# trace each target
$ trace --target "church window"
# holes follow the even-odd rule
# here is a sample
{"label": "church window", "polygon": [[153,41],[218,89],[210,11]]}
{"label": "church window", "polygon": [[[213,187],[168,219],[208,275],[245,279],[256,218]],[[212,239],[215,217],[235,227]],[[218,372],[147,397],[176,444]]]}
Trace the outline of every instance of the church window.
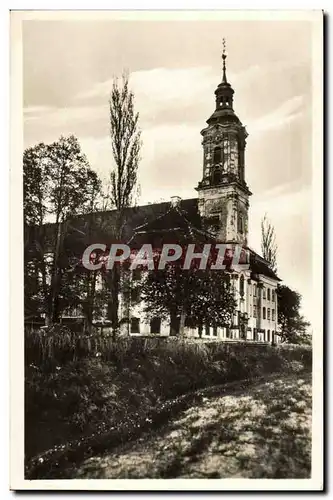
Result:
{"label": "church window", "polygon": [[244,276],[242,275],[240,279],[240,295],[243,296],[244,294]]}
{"label": "church window", "polygon": [[155,334],[159,334],[161,329],[161,319],[157,317],[154,317],[150,322],[150,332]]}
{"label": "church window", "polygon": [[132,271],[132,275],[133,281],[140,281],[142,276],[142,269],[138,268],[137,268]]}
{"label": "church window", "polygon": [[131,302],[135,303],[139,301],[140,299],[140,292],[138,288],[136,287],[131,289]]}
{"label": "church window", "polygon": [[267,308],[263,307],[263,319],[266,319],[266,309]]}
{"label": "church window", "polygon": [[140,333],[140,318],[134,317],[132,317],[131,320],[131,333]]}

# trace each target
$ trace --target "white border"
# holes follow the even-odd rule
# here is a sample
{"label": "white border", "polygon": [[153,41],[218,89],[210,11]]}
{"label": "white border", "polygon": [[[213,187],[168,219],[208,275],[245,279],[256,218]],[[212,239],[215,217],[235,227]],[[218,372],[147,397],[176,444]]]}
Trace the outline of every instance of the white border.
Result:
{"label": "white border", "polygon": [[16,12],[11,13],[11,160],[10,237],[11,250],[10,271],[13,286],[10,299],[11,311],[10,361],[11,365],[11,479],[10,484],[12,489],[85,490],[181,490],[185,491],[216,490],[320,490],[322,486],[323,465],[322,460],[323,439],[322,386],[322,324],[314,325],[314,382],[313,401],[314,405],[313,420],[313,470],[311,479],[297,480],[240,479],[196,480],[177,479],[171,480],[50,480],[24,481],[23,445],[24,401],[23,374],[23,298],[21,293],[23,276],[22,255],[23,242],[22,227],[22,182],[21,167],[23,147],[22,134],[22,50],[21,23],[23,19],[84,19],[88,20],[109,19],[142,19],[154,21],[162,16],[163,20],[233,20],[275,20],[308,21],[313,23],[313,165],[315,171],[313,177],[313,203],[314,235],[313,239],[314,277],[314,288],[317,292],[314,305],[322,318],[323,303],[322,290],[322,241],[323,221],[322,202],[323,198],[322,187],[323,170],[322,87],[323,62],[322,57],[322,11],[184,11],[178,12],[162,11],[106,11],[48,11],[38,12],[34,11]]}

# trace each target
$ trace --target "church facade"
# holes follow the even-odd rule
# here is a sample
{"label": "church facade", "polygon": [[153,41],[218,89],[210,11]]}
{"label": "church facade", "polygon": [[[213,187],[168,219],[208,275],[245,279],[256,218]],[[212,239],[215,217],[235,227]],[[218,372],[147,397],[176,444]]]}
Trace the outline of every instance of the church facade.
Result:
{"label": "church facade", "polygon": [[[246,250],[250,269],[231,273],[232,286],[237,305],[231,328],[214,328],[208,325],[200,333],[203,338],[225,340],[243,340],[265,342],[279,342],[277,320],[278,316],[276,288],[280,280],[270,268],[268,263],[248,246],[248,219],[249,201],[251,194],[245,179],[245,155],[247,132],[234,110],[234,91],[227,79],[226,66],[226,54],[222,53],[223,65],[222,80],[215,92],[215,110],[207,121],[207,126],[202,130],[203,162],[202,177],[197,186],[198,198],[184,201],[175,196],[170,203],[166,205],[162,214],[134,228],[134,240],[136,235],[148,235],[150,231],[162,230],[171,232],[173,226],[180,226],[179,218],[182,217],[189,225],[194,218],[192,212],[198,212],[207,232],[228,245],[240,245]],[[144,319],[142,303],[123,308],[123,314],[130,316],[126,333],[133,335],[161,335],[165,336],[170,334],[170,325],[162,323],[158,317],[148,323]],[[200,332],[196,329],[185,328],[185,336],[198,337]],[[178,218],[177,224],[172,223]]]}

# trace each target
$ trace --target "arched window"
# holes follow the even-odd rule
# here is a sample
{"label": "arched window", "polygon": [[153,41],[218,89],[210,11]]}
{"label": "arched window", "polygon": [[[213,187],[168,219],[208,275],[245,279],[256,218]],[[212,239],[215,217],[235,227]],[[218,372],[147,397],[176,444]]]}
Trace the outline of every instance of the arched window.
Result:
{"label": "arched window", "polygon": [[243,214],[239,213],[238,216],[238,231],[241,235],[244,231],[244,219]]}
{"label": "arched window", "polygon": [[221,163],[222,157],[222,152],[220,147],[218,145],[216,148],[215,146],[213,160],[214,164],[218,164]]}

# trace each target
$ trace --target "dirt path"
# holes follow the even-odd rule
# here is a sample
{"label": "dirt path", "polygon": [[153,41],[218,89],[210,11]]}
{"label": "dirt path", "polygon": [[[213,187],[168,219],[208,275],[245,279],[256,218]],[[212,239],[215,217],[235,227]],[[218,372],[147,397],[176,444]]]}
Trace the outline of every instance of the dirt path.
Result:
{"label": "dirt path", "polygon": [[117,449],[110,454],[99,457],[95,456],[81,464],[75,478],[180,478],[303,478],[310,477],[311,452],[311,375],[303,375],[298,378],[277,376],[276,380],[253,385],[250,389],[221,397],[205,398],[201,404],[193,406],[185,411],[163,428],[149,435],[145,434],[139,440]]}

